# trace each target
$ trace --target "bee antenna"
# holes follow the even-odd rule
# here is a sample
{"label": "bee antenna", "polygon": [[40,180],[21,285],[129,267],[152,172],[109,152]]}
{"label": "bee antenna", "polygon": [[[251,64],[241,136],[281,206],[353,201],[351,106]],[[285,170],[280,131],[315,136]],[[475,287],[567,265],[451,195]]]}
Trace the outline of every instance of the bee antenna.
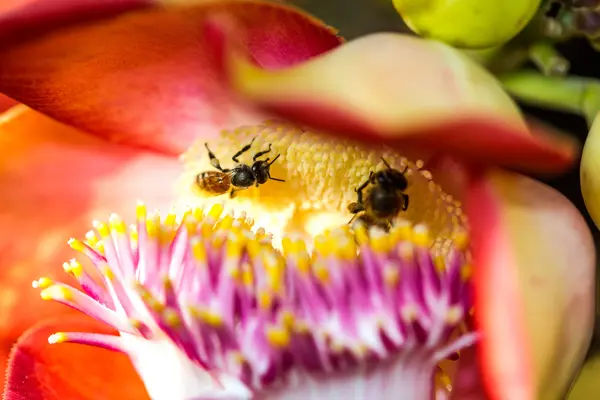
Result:
{"label": "bee antenna", "polygon": [[408,164],[407,164],[402,172],[403,175],[406,174],[406,173],[409,168]]}
{"label": "bee antenna", "polygon": [[392,169],[392,168],[388,162],[386,161],[384,157],[381,157],[381,159],[388,169]]}
{"label": "bee antenna", "polygon": [[269,168],[280,156],[280,154],[278,154],[272,161],[268,163]]}

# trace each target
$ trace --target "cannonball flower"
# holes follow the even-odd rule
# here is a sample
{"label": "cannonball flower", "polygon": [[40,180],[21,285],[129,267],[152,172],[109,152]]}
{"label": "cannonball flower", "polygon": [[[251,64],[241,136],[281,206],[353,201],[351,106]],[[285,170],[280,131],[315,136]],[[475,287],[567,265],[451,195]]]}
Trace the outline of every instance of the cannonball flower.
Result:
{"label": "cannonball flower", "polygon": [[[576,209],[558,193],[538,182],[501,168],[534,172],[559,172],[570,166],[576,154],[571,143],[527,126],[513,103],[489,74],[447,45],[397,34],[376,34],[346,43],[319,21],[287,5],[246,0],[136,2],[44,2],[24,0],[2,10],[0,36],[0,91],[22,104],[2,115],[1,202],[2,324],[6,341],[34,319],[41,321],[22,336],[11,351],[4,399],[27,399],[392,398],[458,398],[529,399],[558,397],[567,389],[589,343],[593,312],[594,253],[589,231]],[[371,171],[385,167],[382,159],[407,174],[410,205],[387,232],[360,224],[349,227],[347,206]],[[197,173],[212,169],[205,142],[227,169],[239,148],[253,144],[239,160],[250,163],[256,152],[269,150],[274,180],[238,193],[235,198],[205,196],[195,185]],[[75,310],[67,316],[58,309],[60,302]]]}

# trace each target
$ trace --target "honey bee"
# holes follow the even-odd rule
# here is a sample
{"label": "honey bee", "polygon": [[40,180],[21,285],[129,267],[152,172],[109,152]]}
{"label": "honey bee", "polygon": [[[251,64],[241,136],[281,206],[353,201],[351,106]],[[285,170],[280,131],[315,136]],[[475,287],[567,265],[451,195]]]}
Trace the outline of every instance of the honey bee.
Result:
{"label": "honey bee", "polygon": [[[350,223],[361,213],[359,217],[362,221],[368,225],[375,225],[383,228],[388,231],[392,221],[400,211],[407,211],[409,204],[409,196],[404,192],[408,186],[408,182],[405,174],[408,168],[407,166],[402,172],[392,168],[383,157],[381,158],[387,168],[377,172],[371,171],[367,180],[355,190],[357,194],[357,201],[349,204],[347,209],[354,215],[349,222]],[[362,192],[370,185],[366,194]]]}
{"label": "honey bee", "polygon": [[239,162],[238,158],[250,149],[256,138],[254,138],[249,144],[245,146],[234,155],[232,159],[237,165],[231,169],[222,168],[219,161],[209,148],[207,143],[205,143],[211,165],[218,171],[208,171],[202,172],[196,176],[196,185],[202,190],[213,195],[220,195],[229,192],[232,199],[236,192],[249,188],[253,185],[258,186],[265,183],[270,179],[276,181],[285,182],[285,180],[271,177],[270,172],[270,166],[280,157],[280,153],[272,160],[268,157],[264,160],[257,159],[271,151],[271,143],[268,149],[257,153],[253,157],[253,161],[252,165],[245,164]]}

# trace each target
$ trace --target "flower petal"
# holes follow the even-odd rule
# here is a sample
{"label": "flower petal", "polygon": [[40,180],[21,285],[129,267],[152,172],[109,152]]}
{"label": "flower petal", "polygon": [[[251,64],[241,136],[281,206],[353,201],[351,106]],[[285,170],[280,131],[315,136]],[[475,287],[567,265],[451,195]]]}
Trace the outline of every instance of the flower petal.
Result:
{"label": "flower petal", "polygon": [[320,128],[369,141],[376,140],[401,148],[411,144],[454,153],[484,162],[532,170],[553,172],[561,170],[572,164],[577,148],[570,139],[546,135],[532,134],[526,127],[516,106],[492,75],[461,53],[441,43],[399,34],[376,34],[360,38],[301,65],[277,71],[269,71],[252,64],[229,28],[224,25],[221,29],[229,50],[219,52],[229,57],[224,63],[232,86],[247,98],[267,110]]}
{"label": "flower petal", "polygon": [[106,17],[133,9],[150,5],[152,0],[105,0],[101,1],[93,0],[3,0],[0,6],[0,44],[5,44],[22,40],[71,23],[79,23],[98,18]]}
{"label": "flower petal", "polygon": [[592,346],[592,355],[587,359],[566,400],[586,400],[596,398],[600,392],[600,353],[597,346]]}
{"label": "flower petal", "polygon": [[0,94],[0,113],[4,112],[5,111],[13,106],[17,104],[17,102],[12,99],[7,97]]}
{"label": "flower petal", "polygon": [[95,347],[73,344],[48,344],[48,337],[58,331],[93,332],[111,334],[117,334],[104,325],[86,316],[58,318],[42,322],[31,329],[21,337],[11,352],[3,400],[100,400],[104,399],[137,400],[149,399],[144,386],[137,375],[128,357],[122,354]]}
{"label": "flower petal", "polygon": [[514,174],[494,171],[485,176],[476,177],[470,183],[466,194],[465,203],[471,226],[474,252],[477,320],[483,333],[480,356],[488,390],[494,399],[527,400],[535,398],[558,398],[568,389],[575,371],[583,361],[591,336],[594,319],[595,252],[590,231],[582,217],[572,204],[556,191],[534,180]]}
{"label": "flower petal", "polygon": [[75,256],[66,243],[70,236],[85,234],[92,220],[114,212],[123,213],[124,218],[132,217],[132,203],[141,198],[151,207],[167,207],[174,196],[171,186],[181,170],[177,159],[155,155],[107,143],[56,122],[22,106],[17,106],[0,117],[0,229],[0,352],[7,352],[14,340],[35,321],[43,317],[66,312],[67,308],[40,301],[38,292],[31,289],[31,281],[43,275],[62,276],[62,263]]}
{"label": "flower petal", "polygon": [[334,31],[310,16],[288,5],[251,0],[206,1],[184,1],[177,6],[161,6],[123,13],[117,18],[97,20],[53,31],[49,34],[3,48],[0,52],[0,90],[21,102],[66,123],[116,142],[139,145],[172,153],[181,153],[201,134],[219,132],[215,127],[230,127],[259,120],[250,109],[234,101],[216,74],[215,58],[206,50],[211,39],[205,35],[203,20],[212,15],[225,15],[234,19],[239,27],[239,38],[248,48],[255,62],[266,68],[278,68],[298,63],[337,46],[341,40]]}

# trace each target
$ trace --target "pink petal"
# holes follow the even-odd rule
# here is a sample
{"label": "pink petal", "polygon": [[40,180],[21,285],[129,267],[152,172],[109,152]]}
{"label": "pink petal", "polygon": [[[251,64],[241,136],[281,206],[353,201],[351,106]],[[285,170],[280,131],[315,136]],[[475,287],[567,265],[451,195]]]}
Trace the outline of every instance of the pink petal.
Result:
{"label": "pink petal", "polygon": [[[203,21],[215,15],[232,17],[240,28],[238,38],[249,50],[255,62],[266,68],[279,68],[303,61],[337,46],[341,40],[334,31],[310,16],[287,5],[250,0],[229,0],[225,1],[189,1],[176,6],[160,5],[156,7],[123,13],[117,18],[90,20],[86,23],[54,30],[48,34],[8,46],[0,46],[0,90],[21,102],[66,123],[101,136],[113,142],[132,144],[179,154],[199,135],[216,134],[221,126],[233,127],[250,122],[257,116],[250,108],[241,105],[231,97],[217,74],[215,60],[207,49],[212,39],[206,36]],[[10,19],[11,13],[2,17],[18,30],[30,27],[31,10],[27,8],[27,17]],[[72,19],[92,8],[76,6],[70,1],[71,12],[64,16]]]}
{"label": "pink petal", "polygon": [[250,101],[261,106],[264,110],[326,130],[363,140],[382,142],[400,149],[413,145],[466,157],[476,161],[539,171],[561,171],[571,165],[578,149],[570,139],[557,137],[546,129],[534,132],[527,129],[516,106],[494,78],[481,67],[457,51],[439,43],[399,34],[375,34],[358,39],[300,65],[277,71],[269,71],[254,65],[243,45],[236,38],[235,29],[221,23],[222,44],[227,48],[215,51],[226,57],[222,64],[232,87]]}
{"label": "pink petal", "polygon": [[111,399],[128,400],[143,400],[148,398],[145,388],[127,356],[99,348],[73,344],[49,345],[48,338],[51,334],[62,331],[89,332],[116,334],[104,325],[86,316],[80,315],[76,317],[63,317],[45,321],[32,328],[21,337],[11,352],[3,400],[99,400]]}
{"label": "pink petal", "polygon": [[581,365],[590,341],[594,317],[595,252],[590,231],[582,217],[572,204],[556,191],[534,180],[518,175],[495,171],[471,180],[464,202],[470,219],[474,252],[477,320],[484,335],[481,344],[480,360],[486,379],[485,384],[492,399],[520,400],[560,398],[569,385],[575,372]]}
{"label": "pink petal", "polygon": [[32,280],[45,275],[57,278],[64,276],[61,264],[76,255],[65,242],[72,236],[82,236],[89,230],[93,219],[106,217],[113,212],[133,218],[131,214],[137,199],[146,201],[149,207],[167,207],[173,197],[172,184],[180,172],[180,166],[176,158],[165,157],[108,143],[51,120],[22,106],[18,106],[0,119],[0,237],[0,352],[7,352],[14,340],[34,322],[48,316],[69,312],[66,307],[44,302],[39,297],[39,293],[31,288]]}

